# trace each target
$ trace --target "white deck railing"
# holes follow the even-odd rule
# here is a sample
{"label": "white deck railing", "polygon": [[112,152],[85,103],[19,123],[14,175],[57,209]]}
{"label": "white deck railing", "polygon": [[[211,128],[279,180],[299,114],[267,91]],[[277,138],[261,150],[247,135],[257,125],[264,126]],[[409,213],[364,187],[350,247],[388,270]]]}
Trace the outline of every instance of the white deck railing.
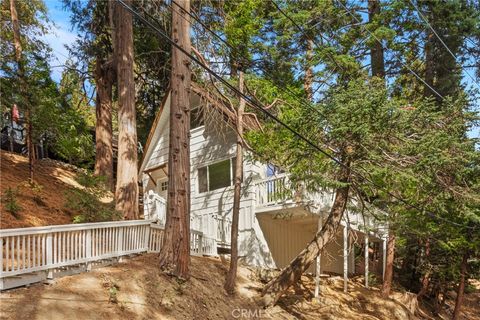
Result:
{"label": "white deck railing", "polygon": [[144,210],[146,219],[154,220],[158,220],[160,225],[165,225],[166,217],[166,199],[153,192],[149,192],[151,193],[145,195],[144,200],[144,205],[146,210]]}
{"label": "white deck railing", "polygon": [[288,177],[285,173],[281,175],[273,176],[256,182],[255,185],[256,199],[256,203],[257,207],[260,207],[278,204],[282,203],[293,198],[293,192],[290,190]]}
{"label": "white deck railing", "polygon": [[[142,252],[156,252],[160,251],[163,234],[163,228],[153,224],[148,220],[126,221],[77,224],[0,230],[0,278],[19,275],[34,272],[102,260]],[[204,236],[202,232],[191,230],[191,254],[196,255],[216,255],[216,240]]]}

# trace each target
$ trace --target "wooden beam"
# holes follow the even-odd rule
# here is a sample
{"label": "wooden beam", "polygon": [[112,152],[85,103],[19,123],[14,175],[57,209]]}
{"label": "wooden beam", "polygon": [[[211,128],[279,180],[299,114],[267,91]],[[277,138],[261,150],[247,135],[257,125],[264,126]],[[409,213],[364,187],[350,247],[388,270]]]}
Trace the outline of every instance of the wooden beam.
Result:
{"label": "wooden beam", "polygon": [[151,175],[151,173],[150,172],[146,172],[146,173],[149,177],[153,183],[155,187],[157,187],[157,183],[156,182]]}
{"label": "wooden beam", "polygon": [[148,174],[149,173],[155,171],[159,169],[160,169],[164,170],[162,169],[166,168],[167,164],[168,163],[163,163],[165,164],[158,165],[154,167],[144,170],[143,172]]}

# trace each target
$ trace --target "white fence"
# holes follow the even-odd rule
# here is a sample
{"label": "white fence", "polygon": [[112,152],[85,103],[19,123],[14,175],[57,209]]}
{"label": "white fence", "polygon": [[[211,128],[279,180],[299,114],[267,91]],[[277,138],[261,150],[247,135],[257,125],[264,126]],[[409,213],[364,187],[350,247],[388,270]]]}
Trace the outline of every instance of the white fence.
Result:
{"label": "white fence", "polygon": [[[159,252],[162,244],[163,229],[159,226],[153,224],[148,220],[126,221],[77,224],[0,230],[0,278],[4,278],[23,274],[92,262],[142,252]],[[202,232],[191,230],[191,254],[196,255],[216,255],[216,240],[204,236]]]}

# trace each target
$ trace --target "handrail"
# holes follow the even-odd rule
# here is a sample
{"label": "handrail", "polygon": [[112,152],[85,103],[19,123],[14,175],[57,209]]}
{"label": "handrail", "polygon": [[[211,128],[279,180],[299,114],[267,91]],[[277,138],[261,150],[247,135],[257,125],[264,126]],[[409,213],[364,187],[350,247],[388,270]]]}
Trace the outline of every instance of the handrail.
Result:
{"label": "handrail", "polygon": [[286,173],[280,173],[282,174],[275,175],[265,178],[253,181],[255,185],[260,184],[266,182],[268,182],[281,179],[283,178],[287,178],[288,176],[288,174]]}
{"label": "handrail", "polygon": [[[53,270],[62,267],[83,264],[87,264],[87,271],[92,262],[113,258],[117,258],[125,255],[159,251],[162,245],[164,228],[159,225],[153,224],[151,220],[133,220],[129,221],[121,221],[90,223],[9,229],[0,231],[0,289],[3,289],[2,278],[40,271],[48,271],[49,277]],[[192,255],[216,255],[217,239],[205,236],[203,232],[196,230],[190,230],[190,250]]]}
{"label": "handrail", "polygon": [[70,231],[86,230],[99,228],[118,227],[145,225],[151,224],[153,220],[125,220],[121,221],[97,222],[89,223],[73,224],[61,225],[57,225],[37,227],[18,228],[10,229],[0,229],[0,237],[34,234],[39,234],[55,232]]}

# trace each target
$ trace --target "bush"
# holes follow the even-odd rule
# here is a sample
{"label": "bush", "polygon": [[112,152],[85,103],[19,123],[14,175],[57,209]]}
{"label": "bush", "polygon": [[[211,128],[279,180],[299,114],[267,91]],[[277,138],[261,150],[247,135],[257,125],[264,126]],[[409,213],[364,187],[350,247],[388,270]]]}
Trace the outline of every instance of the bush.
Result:
{"label": "bush", "polygon": [[15,218],[19,219],[18,212],[22,209],[20,205],[17,202],[17,200],[18,188],[13,189],[10,187],[8,187],[3,197],[3,201],[5,202],[5,207],[6,211],[10,212]]}
{"label": "bush", "polygon": [[119,220],[122,214],[115,210],[113,203],[102,203],[99,199],[108,195],[109,191],[104,188],[102,178],[96,177],[88,173],[78,175],[77,180],[85,189],[79,189],[69,190],[66,195],[66,207],[81,213],[73,218],[73,222],[75,223],[98,222]]}
{"label": "bush", "polygon": [[22,183],[21,186],[24,187],[29,188],[32,193],[34,202],[38,205],[45,206],[46,206],[46,204],[42,195],[41,196],[42,189],[43,191],[43,186],[36,182],[29,179],[29,180]]}

